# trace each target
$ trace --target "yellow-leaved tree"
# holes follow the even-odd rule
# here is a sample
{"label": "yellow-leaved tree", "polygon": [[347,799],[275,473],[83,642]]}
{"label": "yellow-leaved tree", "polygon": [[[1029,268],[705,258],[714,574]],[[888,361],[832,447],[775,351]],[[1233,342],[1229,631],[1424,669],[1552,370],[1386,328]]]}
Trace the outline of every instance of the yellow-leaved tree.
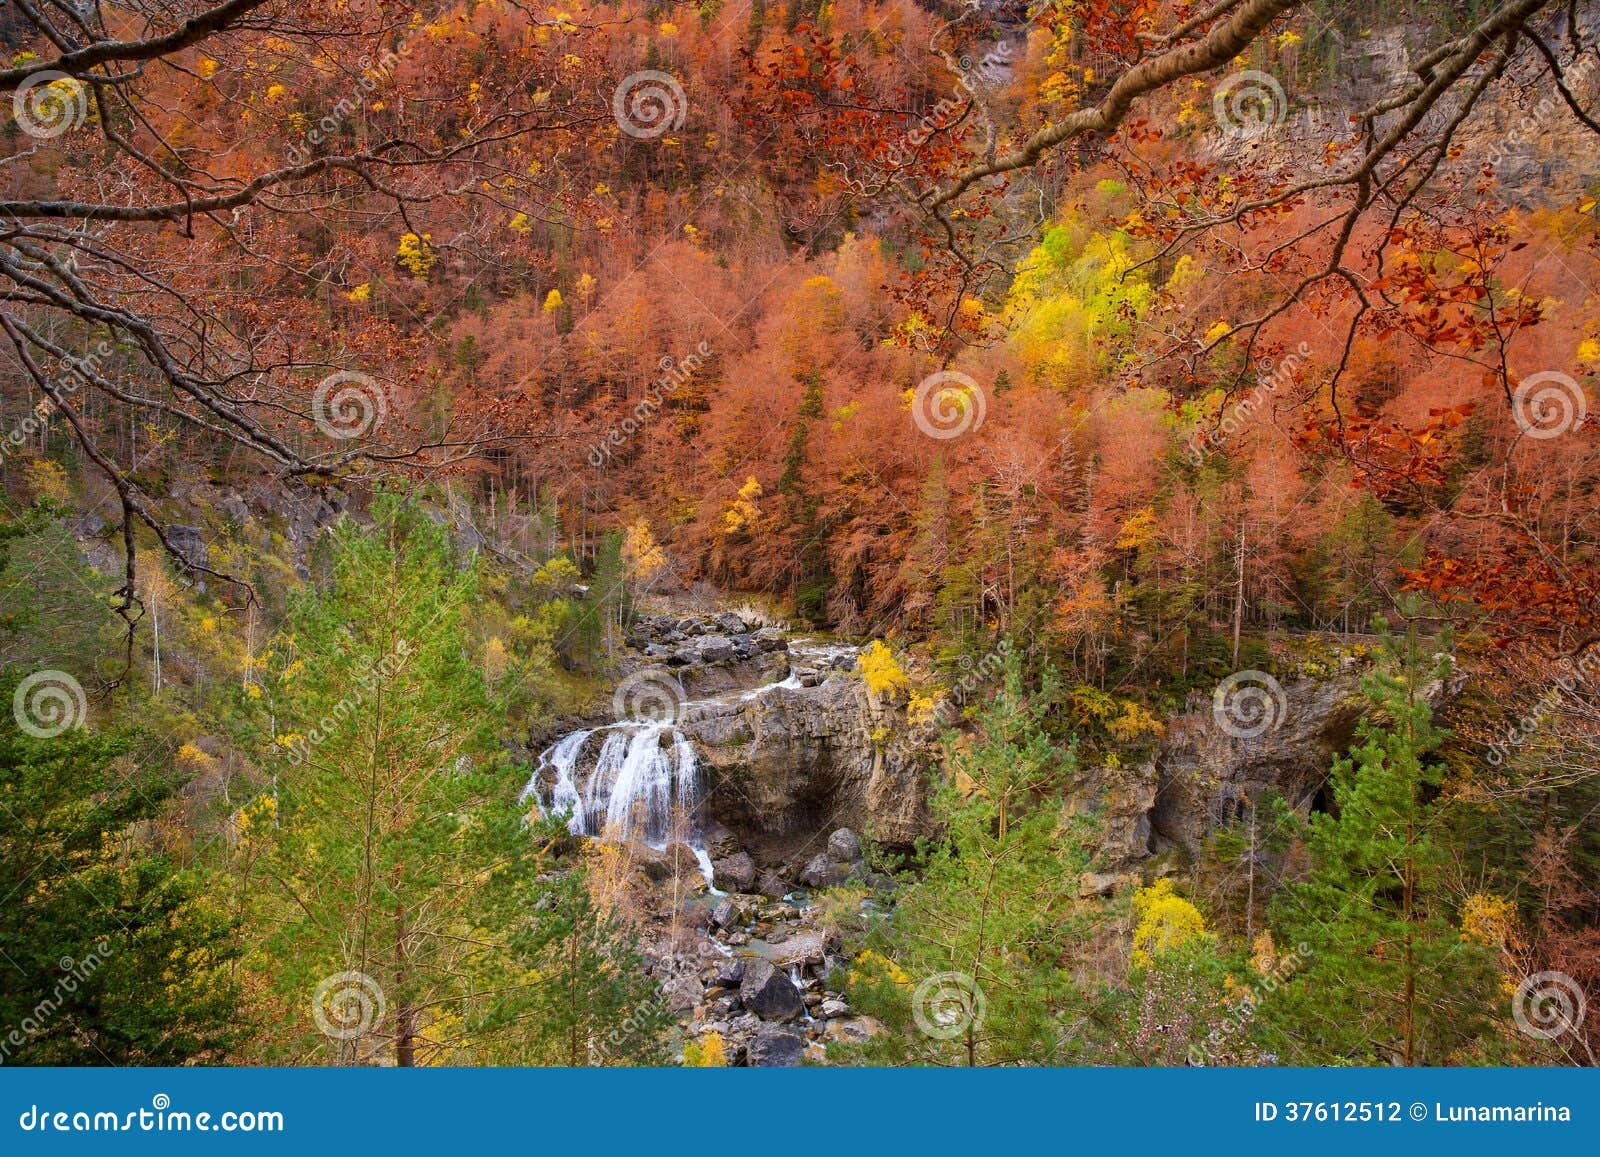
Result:
{"label": "yellow-leaved tree", "polygon": [[1133,905],[1138,921],[1135,929],[1130,963],[1135,968],[1146,968],[1156,963],[1157,958],[1193,942],[1214,939],[1206,932],[1204,917],[1192,903],[1176,893],[1171,880],[1163,878],[1134,892]]}

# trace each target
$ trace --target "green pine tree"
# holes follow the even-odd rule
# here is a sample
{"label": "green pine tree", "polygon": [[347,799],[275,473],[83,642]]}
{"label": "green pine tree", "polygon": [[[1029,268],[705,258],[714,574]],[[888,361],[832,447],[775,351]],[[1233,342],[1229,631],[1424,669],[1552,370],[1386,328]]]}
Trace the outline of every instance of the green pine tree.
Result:
{"label": "green pine tree", "polygon": [[1052,1062],[1066,1046],[1067,1026],[1058,1013],[1074,992],[1066,966],[1074,941],[1086,934],[1090,920],[1077,903],[1080,875],[1092,861],[1093,831],[1085,821],[1066,816],[1059,795],[1076,770],[1075,750],[1053,747],[1042,724],[1055,692],[1049,676],[1035,695],[1023,691],[1020,660],[1013,653],[1007,660],[1003,690],[980,715],[978,737],[968,746],[949,736],[945,773],[932,804],[943,835],[926,846],[921,879],[907,888],[885,935],[852,969],[852,1003],[883,1018],[895,1031],[868,1044],[866,1056],[876,1062],[979,1065]]}
{"label": "green pine tree", "polygon": [[0,1060],[7,1064],[74,1065],[175,1065],[224,1061],[239,1038],[238,989],[229,976],[239,931],[211,901],[207,874],[181,863],[161,845],[156,832],[177,787],[140,758],[137,737],[70,729],[45,739],[22,732],[9,708],[19,680],[10,672],[0,677],[0,694],[8,709],[0,713],[0,893],[8,898],[0,907],[0,1002]]}
{"label": "green pine tree", "polygon": [[1365,683],[1376,716],[1361,722],[1352,752],[1332,765],[1334,813],[1313,815],[1305,843],[1311,866],[1307,879],[1280,892],[1273,905],[1274,925],[1284,931],[1283,942],[1308,946],[1310,963],[1271,1006],[1273,1043],[1284,1059],[1296,1063],[1449,1064],[1482,1034],[1494,999],[1495,975],[1485,950],[1463,940],[1450,898],[1441,886],[1448,851],[1438,841],[1442,807],[1435,799],[1441,767],[1428,757],[1442,741],[1422,688],[1437,676],[1414,636],[1402,646],[1386,646],[1383,665]]}
{"label": "green pine tree", "polygon": [[634,930],[617,914],[598,905],[587,887],[587,871],[580,866],[552,876],[537,887],[531,910],[538,915],[518,938],[518,949],[540,980],[533,992],[529,1022],[536,1027],[540,1062],[576,1067],[663,1064],[667,1059],[665,1034],[673,1018],[654,980],[646,973]]}
{"label": "green pine tree", "polygon": [[251,882],[268,932],[261,966],[295,1019],[288,1043],[292,1057],[320,1052],[338,1062],[420,1063],[499,1059],[516,1051],[488,1030],[491,1011],[503,1025],[506,1003],[527,992],[511,949],[536,851],[515,800],[523,777],[508,765],[497,736],[504,719],[473,656],[468,616],[479,594],[477,566],[459,564],[442,529],[406,502],[380,497],[371,530],[345,522],[333,534],[329,577],[294,603],[266,671],[254,684],[269,715],[274,792],[245,810],[247,837],[266,845]]}

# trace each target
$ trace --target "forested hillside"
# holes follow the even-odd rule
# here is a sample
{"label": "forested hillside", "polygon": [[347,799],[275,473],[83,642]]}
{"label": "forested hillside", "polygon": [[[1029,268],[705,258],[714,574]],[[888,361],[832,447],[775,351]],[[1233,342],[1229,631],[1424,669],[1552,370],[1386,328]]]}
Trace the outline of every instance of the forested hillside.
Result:
{"label": "forested hillside", "polygon": [[0,207],[0,1063],[104,1065],[1595,1065],[1600,1033],[1600,442],[1600,5],[1539,0],[1034,0],[725,0],[589,3],[220,0],[41,2],[0,11],[8,110]]}

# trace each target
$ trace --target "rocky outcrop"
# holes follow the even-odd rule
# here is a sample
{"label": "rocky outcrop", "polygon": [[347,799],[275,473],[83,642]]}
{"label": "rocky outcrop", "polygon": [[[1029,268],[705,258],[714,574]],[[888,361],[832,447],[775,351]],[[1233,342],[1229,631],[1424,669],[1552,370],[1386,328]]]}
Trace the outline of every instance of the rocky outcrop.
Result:
{"label": "rocky outcrop", "polygon": [[1274,793],[1303,814],[1318,804],[1334,757],[1344,751],[1367,707],[1355,671],[1347,670],[1329,679],[1295,681],[1283,687],[1283,705],[1277,724],[1256,737],[1234,737],[1219,724],[1210,702],[1191,704],[1192,710],[1171,719],[1153,763],[1156,792],[1149,813],[1153,852],[1176,846],[1195,855],[1208,834],[1220,827],[1244,819],[1251,808]]}
{"label": "rocky outcrop", "polygon": [[843,882],[862,870],[863,855],[860,843],[853,831],[846,828],[835,831],[829,838],[826,850],[811,859],[799,875],[800,882],[809,887],[831,887]]}
{"label": "rocky outcrop", "polygon": [[[1137,810],[1144,795],[1150,795],[1145,829],[1125,809],[1118,852],[1127,860],[1139,858],[1139,842],[1148,831],[1148,854],[1177,848],[1193,856],[1207,836],[1219,828],[1245,820],[1253,808],[1270,796],[1278,796],[1302,815],[1332,807],[1327,785],[1334,758],[1347,752],[1359,722],[1373,710],[1360,685],[1363,673],[1355,659],[1345,658],[1334,674],[1286,681],[1281,686],[1281,705],[1274,708],[1274,723],[1257,735],[1235,736],[1220,724],[1213,702],[1196,696],[1185,713],[1171,718],[1153,760],[1123,781],[1122,800]],[[1464,679],[1453,677],[1428,683],[1420,692],[1437,709],[1459,692]]]}
{"label": "rocky outcrop", "polygon": [[746,963],[739,989],[740,998],[745,1008],[764,1020],[781,1021],[791,1020],[804,1013],[805,1007],[801,994],[789,978],[770,961],[757,957]]}
{"label": "rocky outcrop", "polygon": [[[1464,123],[1453,127],[1451,154],[1441,162],[1440,177],[1476,178],[1492,170],[1496,194],[1511,204],[1527,207],[1559,204],[1583,194],[1597,174],[1592,133],[1571,114],[1548,81],[1543,60],[1531,52],[1512,64],[1503,83],[1491,86]],[[1346,36],[1325,24],[1324,31],[1332,37],[1331,72],[1312,86],[1296,86],[1291,76],[1278,93],[1262,93],[1282,120],[1265,133],[1231,134],[1217,128],[1203,147],[1210,156],[1259,169],[1292,172],[1297,179],[1325,176],[1348,168],[1335,153],[1324,153],[1320,143],[1343,134],[1354,116],[1372,105],[1375,95],[1394,90],[1398,79],[1412,75],[1420,58],[1438,43],[1438,30],[1424,25],[1386,25]],[[1585,60],[1567,61],[1562,30],[1570,13],[1561,5],[1551,37],[1580,106],[1591,107],[1600,87],[1600,76]],[[1441,131],[1459,111],[1456,102],[1443,101],[1426,114],[1418,129],[1424,139]],[[1575,7],[1584,42],[1591,42],[1600,12],[1593,0],[1584,0]],[[1373,130],[1381,137],[1410,112],[1410,108],[1394,108],[1377,117]]]}
{"label": "rocky outcrop", "polygon": [[796,1030],[768,1024],[759,1029],[748,1045],[748,1064],[753,1067],[790,1067],[799,1065],[806,1045],[806,1038]]}
{"label": "rocky outcrop", "polygon": [[746,846],[759,849],[771,858],[783,859],[823,832],[842,826],[870,831],[879,842],[906,846],[930,831],[925,784],[926,751],[899,738],[877,735],[866,690],[859,679],[837,668],[816,670],[816,683],[807,687],[799,657],[795,676],[754,699],[713,702],[688,709],[677,724],[701,752],[711,816],[739,834]]}
{"label": "rocky outcrop", "polygon": [[[686,740],[694,757],[675,756],[677,771],[696,777],[690,792],[698,801],[713,886],[724,892],[757,892],[779,898],[796,886],[821,887],[843,882],[861,862],[860,842],[850,830],[836,836],[839,845],[822,852],[817,842],[840,827],[867,832],[889,847],[907,847],[930,832],[925,770],[933,756],[923,736],[911,737],[874,705],[855,670],[857,650],[853,646],[788,636],[727,611],[713,614],[644,616],[629,631],[630,650],[620,665],[624,692],[631,680],[639,694],[618,694],[621,701],[668,708],[669,722],[646,733],[647,719],[616,720],[614,704],[604,704],[593,719],[571,720],[533,740],[544,748],[530,786],[544,804],[581,798],[584,830],[592,835],[617,816],[588,815],[591,801],[604,800],[617,784],[639,785],[617,765],[649,751],[622,751],[615,743],[639,736],[664,748]],[[593,788],[602,761],[608,778]]]}

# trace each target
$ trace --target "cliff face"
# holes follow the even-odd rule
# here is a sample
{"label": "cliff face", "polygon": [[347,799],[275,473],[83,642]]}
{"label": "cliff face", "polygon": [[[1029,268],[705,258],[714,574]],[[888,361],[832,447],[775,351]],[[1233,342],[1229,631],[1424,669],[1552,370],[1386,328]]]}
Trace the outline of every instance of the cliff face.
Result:
{"label": "cliff face", "polygon": [[[903,712],[873,704],[855,666],[855,648],[753,629],[729,614],[693,620],[646,620],[633,639],[641,671],[669,672],[684,696],[672,726],[695,747],[706,825],[728,831],[731,843],[792,884],[805,862],[836,829],[848,828],[900,849],[933,830],[928,804],[929,773],[938,752],[927,733],[907,728]],[[1277,795],[1302,815],[1328,804],[1326,785],[1333,759],[1347,749],[1366,708],[1357,661],[1346,658],[1332,674],[1272,685],[1270,721],[1257,728],[1226,727],[1210,697],[1195,695],[1184,712],[1170,718],[1154,752],[1138,763],[1086,768],[1068,798],[1070,809],[1095,815],[1104,833],[1101,882],[1107,887],[1157,854],[1197,856],[1210,833],[1244,819],[1256,804]],[[1437,704],[1457,688],[1436,683],[1425,691]]]}
{"label": "cliff face", "polygon": [[1319,803],[1334,757],[1345,750],[1366,707],[1356,671],[1348,669],[1325,679],[1296,681],[1284,686],[1280,723],[1256,737],[1237,738],[1220,726],[1209,701],[1169,720],[1167,731],[1153,761],[1155,792],[1148,815],[1153,852],[1176,848],[1195,855],[1208,834],[1244,818],[1251,807],[1275,793],[1303,815]]}
{"label": "cliff face", "polygon": [[749,700],[709,704],[686,712],[678,726],[701,747],[710,816],[738,834],[746,845],[777,859],[787,858],[841,826],[868,833],[882,843],[904,847],[929,830],[925,768],[929,753],[908,743],[898,728],[876,728],[863,683],[849,672],[833,670],[812,681],[806,675]]}
{"label": "cliff face", "polygon": [[[1543,62],[1530,59],[1513,66],[1511,78],[1520,83],[1493,87],[1454,133],[1452,156],[1441,165],[1441,173],[1470,181],[1492,172],[1497,196],[1520,208],[1556,205],[1581,196],[1599,172],[1593,134],[1572,115],[1543,72]],[[1285,116],[1275,130],[1242,142],[1216,137],[1202,146],[1209,155],[1245,164],[1291,167],[1296,178],[1320,175],[1316,152],[1321,143],[1347,134],[1354,116],[1415,75],[1413,69],[1437,38],[1437,30],[1415,24],[1386,26],[1343,35],[1329,27],[1337,49],[1319,69],[1309,60],[1283,77]],[[1569,19],[1574,17],[1586,42],[1600,23],[1600,3],[1587,0],[1553,12],[1552,43],[1557,47],[1569,87],[1582,107],[1591,108],[1600,88],[1600,69],[1591,55],[1567,61],[1565,44]],[[1458,111],[1447,101],[1430,112],[1423,125],[1425,132],[1439,133]],[[1379,117],[1374,128],[1380,137],[1404,115],[1396,110]]]}

